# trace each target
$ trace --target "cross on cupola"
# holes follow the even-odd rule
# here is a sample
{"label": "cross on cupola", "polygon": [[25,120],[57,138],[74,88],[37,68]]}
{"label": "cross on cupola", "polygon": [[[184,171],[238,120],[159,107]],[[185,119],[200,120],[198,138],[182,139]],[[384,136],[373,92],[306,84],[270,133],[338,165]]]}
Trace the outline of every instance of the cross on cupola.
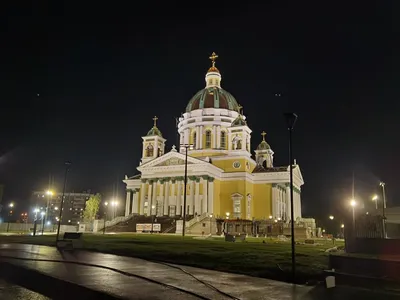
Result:
{"label": "cross on cupola", "polygon": [[218,57],[218,56],[214,51],[211,56],[209,58],[212,62],[212,67],[215,67],[215,62]]}
{"label": "cross on cupola", "polygon": [[206,75],[206,88],[217,87],[219,87],[220,89],[221,76],[219,71],[215,66],[216,59],[219,57],[214,51],[209,57],[210,61],[211,59],[212,65],[208,70],[208,71]]}
{"label": "cross on cupola", "polygon": [[261,133],[263,141],[265,141],[265,138],[266,132],[264,131]]}
{"label": "cross on cupola", "polygon": [[154,127],[157,127],[157,122],[158,118],[159,117],[155,116],[153,118],[154,123]]}

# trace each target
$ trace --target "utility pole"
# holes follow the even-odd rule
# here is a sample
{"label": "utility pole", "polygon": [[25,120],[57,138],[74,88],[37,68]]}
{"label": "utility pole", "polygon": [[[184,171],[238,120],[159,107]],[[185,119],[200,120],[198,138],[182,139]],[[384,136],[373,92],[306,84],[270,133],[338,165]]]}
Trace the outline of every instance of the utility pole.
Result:
{"label": "utility pole", "polygon": [[285,113],[284,115],[286,119],[287,123],[287,127],[289,132],[289,159],[290,181],[290,195],[291,217],[291,246],[292,270],[292,282],[295,283],[296,279],[296,268],[295,251],[295,247],[294,224],[294,212],[293,189],[293,164],[292,141],[292,132],[298,116],[294,113]]}
{"label": "utility pole", "polygon": [[67,161],[66,163],[65,161],[65,168],[64,183],[62,196],[61,200],[59,217],[58,224],[56,239],[56,246],[59,239],[60,228],[61,224],[63,207],[65,194],[67,181],[67,177],[69,169],[71,165],[71,162]]}

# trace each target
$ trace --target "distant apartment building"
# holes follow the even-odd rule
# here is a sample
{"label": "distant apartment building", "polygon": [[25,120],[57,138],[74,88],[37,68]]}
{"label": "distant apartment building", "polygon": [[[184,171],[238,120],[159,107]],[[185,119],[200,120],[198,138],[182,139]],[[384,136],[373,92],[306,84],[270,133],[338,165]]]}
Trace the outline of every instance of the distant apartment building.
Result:
{"label": "distant apartment building", "polygon": [[[94,194],[89,193],[91,192],[74,193],[65,193],[65,199],[63,209],[62,220],[62,224],[69,225],[74,225],[78,224],[83,221],[83,215],[86,201]],[[38,208],[38,218],[40,218],[40,212],[45,212],[48,204],[48,210],[47,214],[46,221],[53,224],[57,223],[60,214],[60,210],[62,195],[62,193],[56,193],[52,195],[47,194],[45,191],[34,191],[32,195],[31,200],[32,211]],[[36,213],[32,213],[33,216]]]}

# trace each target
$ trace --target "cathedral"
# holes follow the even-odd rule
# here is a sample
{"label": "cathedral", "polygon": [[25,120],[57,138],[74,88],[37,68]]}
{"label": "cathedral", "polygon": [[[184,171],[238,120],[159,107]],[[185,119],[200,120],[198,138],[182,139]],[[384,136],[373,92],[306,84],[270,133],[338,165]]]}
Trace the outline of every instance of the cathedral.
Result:
{"label": "cathedral", "polygon": [[[185,112],[179,119],[177,128],[181,144],[165,150],[166,141],[157,125],[157,117],[153,117],[154,125],[142,139],[142,154],[141,163],[137,168],[139,174],[131,177],[125,176],[126,194],[125,215],[145,215],[177,217],[183,216],[185,208],[187,216],[212,216],[223,219],[258,220],[274,219],[283,222],[290,222],[289,166],[274,166],[274,153],[267,141],[264,132],[259,135],[260,141],[252,157],[251,140],[252,131],[248,126],[241,107],[233,96],[221,87],[222,75],[215,65],[217,56],[214,52],[210,57],[212,64],[205,76],[205,87],[196,93],[187,104]],[[301,208],[301,187],[304,183],[299,166],[295,163],[293,171],[294,197],[294,217],[296,221],[302,217]],[[187,184],[185,189],[185,167],[187,172]],[[186,190],[186,207],[184,207],[184,196]]]}

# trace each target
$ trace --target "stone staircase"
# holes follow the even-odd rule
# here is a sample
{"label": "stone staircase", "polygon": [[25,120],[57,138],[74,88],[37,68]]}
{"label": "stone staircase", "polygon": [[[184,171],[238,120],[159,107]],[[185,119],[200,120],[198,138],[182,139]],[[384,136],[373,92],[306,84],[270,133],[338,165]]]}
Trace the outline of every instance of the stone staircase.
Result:
{"label": "stone staircase", "polygon": [[208,220],[209,222],[209,213],[206,212],[198,216],[197,216],[186,222],[185,226],[186,228],[185,232],[189,234],[193,233],[191,232],[194,231],[196,232],[194,233],[198,233],[199,229],[194,227],[198,227],[202,222]]}
{"label": "stone staircase", "polygon": [[156,217],[148,216],[134,215],[131,218],[127,218],[122,221],[110,226],[106,226],[106,232],[136,232],[136,224],[147,223],[157,223],[161,225],[161,232],[166,233],[175,233],[176,227],[175,222],[175,218],[164,216]]}
{"label": "stone staircase", "polygon": [[99,222],[97,226],[97,232],[102,231],[105,226],[107,231],[107,228],[118,224],[122,222],[125,222],[131,219],[136,215],[133,214],[131,214],[127,216],[119,216],[109,221],[106,221],[104,227],[104,222]]}

